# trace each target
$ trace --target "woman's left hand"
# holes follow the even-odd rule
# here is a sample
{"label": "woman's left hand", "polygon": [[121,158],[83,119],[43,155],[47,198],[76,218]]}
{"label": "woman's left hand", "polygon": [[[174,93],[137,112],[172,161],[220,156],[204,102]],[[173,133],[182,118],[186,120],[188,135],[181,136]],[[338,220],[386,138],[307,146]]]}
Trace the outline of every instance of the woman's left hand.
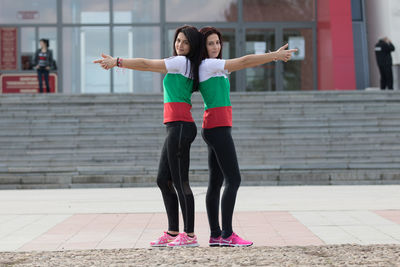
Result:
{"label": "woman's left hand", "polygon": [[95,63],[99,63],[102,68],[107,70],[112,68],[116,66],[117,64],[117,59],[103,53],[102,54],[102,59],[99,59],[92,62]]}
{"label": "woman's left hand", "polygon": [[297,49],[295,49],[285,50],[288,48],[288,44],[287,44],[283,46],[276,51],[277,53],[277,59],[286,62],[290,60],[292,56],[292,53],[297,52]]}

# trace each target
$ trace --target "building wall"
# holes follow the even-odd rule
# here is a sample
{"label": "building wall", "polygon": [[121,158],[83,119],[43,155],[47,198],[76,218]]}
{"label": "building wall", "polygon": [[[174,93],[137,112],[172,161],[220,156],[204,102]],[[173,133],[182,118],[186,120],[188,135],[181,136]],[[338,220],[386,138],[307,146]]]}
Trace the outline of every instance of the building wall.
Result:
{"label": "building wall", "polygon": [[[199,27],[204,26],[204,21],[215,26],[233,34],[232,40],[223,41],[235,51],[227,57],[234,57],[255,51],[248,51],[248,47],[254,47],[255,43],[266,42],[267,36],[272,35],[264,47],[273,50],[286,41],[287,37],[300,35],[306,38],[306,59],[300,62],[292,61],[283,65],[268,64],[273,74],[267,77],[268,71],[258,67],[237,74],[238,86],[232,85],[239,90],[308,90],[312,89],[329,90],[352,90],[356,88],[351,7],[350,0],[284,0],[280,1],[260,0],[220,0],[221,7],[218,12],[213,5],[209,10],[194,0],[170,0],[166,6],[162,0],[140,1],[143,5],[130,5],[138,1],[86,0],[58,0],[59,6],[55,7],[48,22],[32,21],[32,25],[26,21],[16,21],[10,26],[18,26],[22,36],[21,43],[30,43],[23,40],[26,31],[31,30],[33,47],[30,52],[34,51],[43,30],[48,28],[54,32],[51,41],[56,42],[52,47],[57,49],[60,83],[64,93],[97,92],[120,92],[140,92],[141,88],[161,91],[161,76],[154,74],[126,72],[120,73],[116,71],[105,74],[101,69],[91,63],[102,51],[125,57],[138,56],[134,51],[140,51],[139,57],[165,57],[171,55],[162,49],[172,42],[167,37],[177,26],[185,22]],[[394,19],[400,14],[399,0],[365,0],[378,6],[372,15],[384,13],[389,9],[395,14]],[[182,17],[173,15],[182,8],[193,9],[192,4],[197,5],[196,16]],[[10,25],[7,21],[3,11],[0,15],[0,28],[3,24]],[[254,89],[247,86],[254,80],[262,85]],[[264,86],[264,80],[272,80],[271,89]],[[14,6],[13,0],[3,0],[8,2],[8,6]],[[374,28],[391,28],[376,24]],[[393,19],[385,24],[390,26],[394,23]],[[318,73],[318,85],[313,80]],[[154,44],[151,48],[147,45],[142,48],[142,44]],[[375,66],[374,59],[370,59],[371,66]],[[30,71],[19,68],[18,72]],[[319,9],[315,13],[315,3]],[[317,47],[314,46],[317,35]],[[13,14],[22,8],[18,7]],[[29,0],[23,2],[33,4]],[[236,80],[236,76],[232,76],[232,80]],[[76,12],[81,15],[73,16]],[[43,19],[42,15],[37,19]]]}
{"label": "building wall", "polygon": [[323,1],[318,1],[318,63],[318,86],[319,90],[354,90],[356,87],[354,61],[353,36],[352,27],[351,6],[350,1],[344,0],[325,0]]}
{"label": "building wall", "polygon": [[171,56],[173,34],[176,28],[184,24],[190,24],[199,28],[208,25],[213,25],[222,31],[225,49],[224,58],[240,57],[246,54],[271,51],[275,50],[286,42],[296,45],[305,53],[305,57],[299,57],[284,64],[280,62],[236,72],[230,75],[232,91],[317,90],[316,19],[316,3],[322,0],[200,0],[28,0],[0,0],[0,27],[16,27],[19,45],[13,50],[17,52],[18,67],[8,69],[5,73],[35,74],[31,59],[38,46],[40,37],[49,39],[58,67],[57,71],[59,92],[68,93],[129,93],[160,92],[162,88],[161,75],[147,72],[138,72],[115,70],[106,72],[92,63],[102,52],[122,57],[162,58]]}

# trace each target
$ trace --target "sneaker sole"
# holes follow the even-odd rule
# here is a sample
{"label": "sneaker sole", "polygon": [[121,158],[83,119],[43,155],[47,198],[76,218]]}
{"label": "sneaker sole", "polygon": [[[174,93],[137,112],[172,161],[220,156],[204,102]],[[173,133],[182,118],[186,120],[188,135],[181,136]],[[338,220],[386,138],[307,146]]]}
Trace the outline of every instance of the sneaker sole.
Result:
{"label": "sneaker sole", "polygon": [[220,244],[221,247],[248,247],[254,245],[252,244],[246,245],[234,244]]}
{"label": "sneaker sole", "polygon": [[212,247],[218,247],[221,245],[218,243],[210,243],[209,246]]}
{"label": "sneaker sole", "polygon": [[168,245],[166,246],[172,248],[179,247],[199,247],[199,244],[186,244],[188,245],[183,245],[169,246]]}
{"label": "sneaker sole", "polygon": [[166,244],[162,245],[149,245],[152,247],[165,247],[168,245]]}

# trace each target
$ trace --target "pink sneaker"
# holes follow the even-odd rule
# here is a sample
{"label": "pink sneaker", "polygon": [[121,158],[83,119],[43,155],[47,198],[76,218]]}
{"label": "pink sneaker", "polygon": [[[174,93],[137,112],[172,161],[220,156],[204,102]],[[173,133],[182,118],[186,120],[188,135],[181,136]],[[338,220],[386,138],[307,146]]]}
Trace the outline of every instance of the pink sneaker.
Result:
{"label": "pink sneaker", "polygon": [[168,243],[172,242],[173,241],[178,237],[176,236],[172,236],[170,235],[166,232],[163,233],[165,234],[161,236],[161,237],[154,241],[150,242],[150,246],[155,247],[166,247]]}
{"label": "pink sneaker", "polygon": [[220,246],[240,247],[245,247],[250,246],[254,243],[253,242],[245,240],[238,236],[237,234],[233,233],[231,233],[233,234],[229,237],[225,239],[223,238],[221,238]]}
{"label": "pink sneaker", "polygon": [[198,247],[199,245],[198,241],[197,243],[197,238],[196,236],[192,237],[190,237],[185,233],[180,233],[176,238],[175,240],[167,244],[168,247]]}
{"label": "pink sneaker", "polygon": [[218,246],[219,248],[222,238],[220,235],[219,237],[215,238],[214,237],[210,237],[209,242],[209,246],[212,247],[216,247]]}

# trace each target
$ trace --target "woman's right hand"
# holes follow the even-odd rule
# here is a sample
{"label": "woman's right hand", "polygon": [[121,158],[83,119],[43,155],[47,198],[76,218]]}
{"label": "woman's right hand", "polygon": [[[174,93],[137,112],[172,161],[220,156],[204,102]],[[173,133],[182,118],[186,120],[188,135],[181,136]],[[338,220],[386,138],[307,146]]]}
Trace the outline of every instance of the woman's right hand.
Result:
{"label": "woman's right hand", "polygon": [[102,54],[102,59],[99,59],[92,62],[95,63],[100,64],[100,65],[102,68],[107,70],[112,68],[116,66],[117,64],[117,59],[103,53]]}
{"label": "woman's right hand", "polygon": [[277,56],[277,60],[281,60],[285,62],[289,61],[291,58],[293,53],[298,51],[298,49],[294,49],[286,50],[288,48],[288,44],[286,44],[280,48],[276,51]]}

